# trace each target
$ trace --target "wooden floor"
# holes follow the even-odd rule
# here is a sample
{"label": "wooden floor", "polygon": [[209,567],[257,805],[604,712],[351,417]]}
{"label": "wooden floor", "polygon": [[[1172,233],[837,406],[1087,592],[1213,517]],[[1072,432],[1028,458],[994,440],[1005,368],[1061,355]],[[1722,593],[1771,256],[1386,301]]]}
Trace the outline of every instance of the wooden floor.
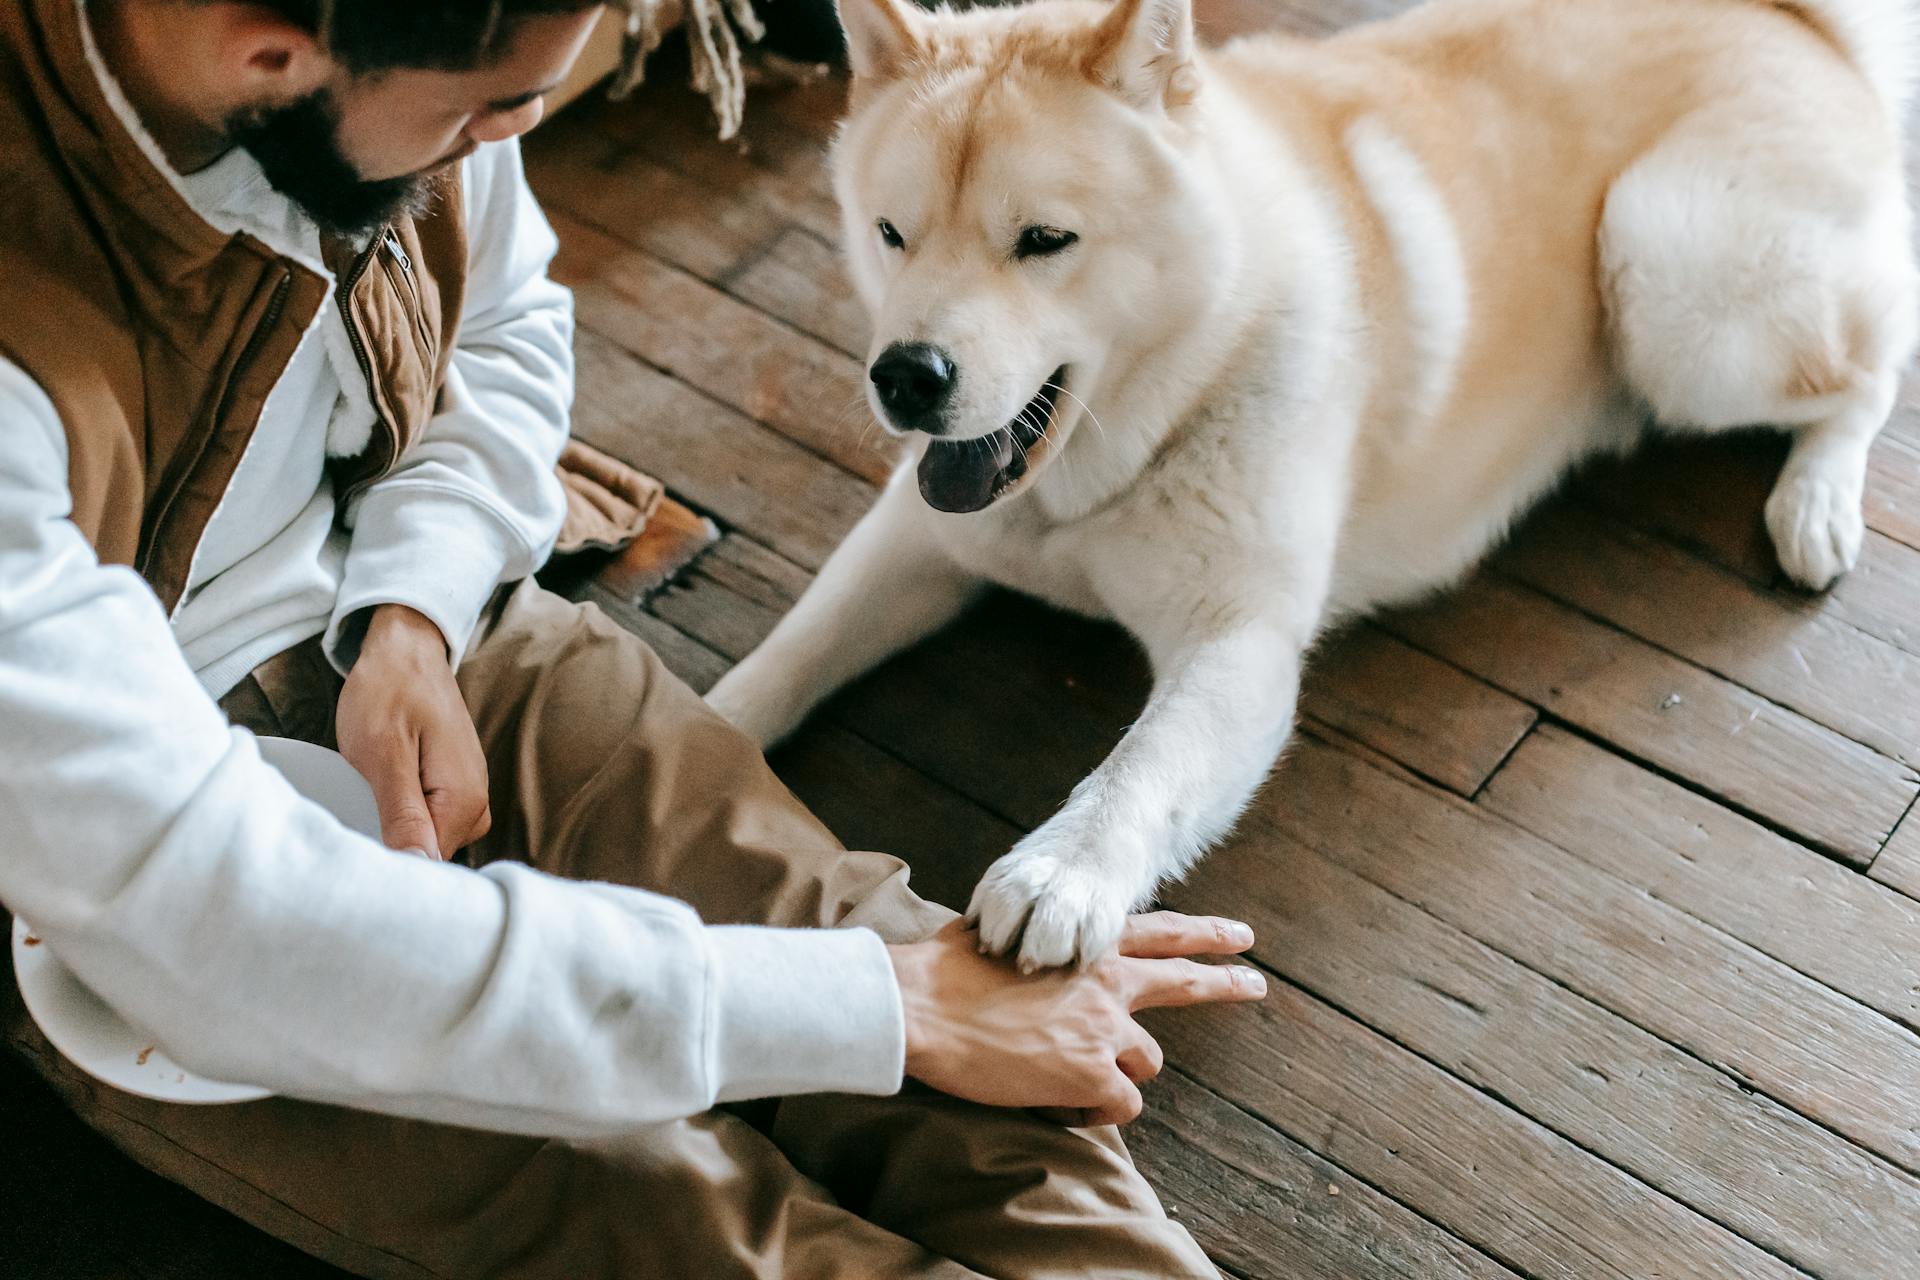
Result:
{"label": "wooden floor", "polygon": [[[1522,530],[1486,571],[1437,606],[1371,623],[1324,646],[1310,672],[1302,736],[1239,833],[1165,901],[1251,920],[1274,991],[1263,1007],[1156,1017],[1170,1065],[1129,1137],[1139,1164],[1227,1272],[1276,1280],[1475,1277],[1920,1277],[1920,696],[1920,399],[1910,398],[1876,449],[1863,565],[1825,599],[1781,589],[1758,515],[1782,449],[1768,437],[1669,445],[1585,477]],[[528,140],[529,168],[564,245],[556,272],[578,291],[578,435],[651,471],[727,533],[685,580],[644,604],[593,591],[703,689],[761,638],[868,504],[888,465],[861,402],[865,324],[838,270],[822,155],[844,88],[837,80],[756,90],[743,149],[715,144],[701,105],[666,68],[631,102],[577,106]],[[1144,661],[1120,632],[1003,596],[835,700],[774,763],[847,842],[908,857],[924,893],[958,904],[986,863],[1044,818],[1121,735],[1147,688]],[[178,1276],[323,1274],[93,1149],[62,1115],[1,1106],[0,1274]],[[1217,0],[1202,5],[1214,34],[1274,21],[1317,30],[1343,6]],[[75,1267],[7,1265],[22,1238],[43,1258],[74,1249]],[[26,1103],[36,1088],[5,1067],[0,1089]],[[135,1240],[128,1214],[158,1231],[160,1244]]]}

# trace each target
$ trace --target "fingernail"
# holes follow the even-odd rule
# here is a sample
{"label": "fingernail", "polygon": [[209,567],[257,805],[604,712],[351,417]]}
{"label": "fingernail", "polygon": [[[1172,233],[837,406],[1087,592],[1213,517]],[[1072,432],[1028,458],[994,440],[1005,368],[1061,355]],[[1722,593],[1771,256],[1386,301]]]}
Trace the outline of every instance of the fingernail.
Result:
{"label": "fingernail", "polygon": [[1240,972],[1247,989],[1257,998],[1264,998],[1267,993],[1267,983],[1265,977],[1260,971],[1249,968],[1242,968]]}
{"label": "fingernail", "polygon": [[1254,941],[1254,934],[1251,928],[1247,924],[1236,922],[1231,927],[1230,932],[1234,943],[1242,947],[1251,946]]}

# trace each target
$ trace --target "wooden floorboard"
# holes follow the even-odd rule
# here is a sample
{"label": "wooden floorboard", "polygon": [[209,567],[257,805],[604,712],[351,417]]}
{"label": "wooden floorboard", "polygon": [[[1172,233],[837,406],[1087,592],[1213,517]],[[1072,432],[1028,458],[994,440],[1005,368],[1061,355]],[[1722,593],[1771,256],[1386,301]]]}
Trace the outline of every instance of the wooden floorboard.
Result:
{"label": "wooden floorboard", "polygon": [[1504,576],[1488,571],[1431,607],[1391,616],[1382,622],[1389,631],[1519,697],[1636,759],[1643,760],[1859,867],[1871,862],[1920,787],[1911,767],[1631,633]]}

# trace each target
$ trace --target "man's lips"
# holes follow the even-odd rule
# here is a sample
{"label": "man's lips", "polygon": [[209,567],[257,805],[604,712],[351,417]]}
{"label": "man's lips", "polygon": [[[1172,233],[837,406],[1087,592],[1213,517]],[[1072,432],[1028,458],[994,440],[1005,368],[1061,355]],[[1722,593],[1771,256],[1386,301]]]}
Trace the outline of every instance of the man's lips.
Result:
{"label": "man's lips", "polygon": [[917,475],[924,500],[937,510],[960,513],[982,510],[1028,473],[1030,451],[1042,443],[1051,424],[1067,369],[1059,369],[1009,424],[981,437],[957,441],[933,440],[922,457]]}

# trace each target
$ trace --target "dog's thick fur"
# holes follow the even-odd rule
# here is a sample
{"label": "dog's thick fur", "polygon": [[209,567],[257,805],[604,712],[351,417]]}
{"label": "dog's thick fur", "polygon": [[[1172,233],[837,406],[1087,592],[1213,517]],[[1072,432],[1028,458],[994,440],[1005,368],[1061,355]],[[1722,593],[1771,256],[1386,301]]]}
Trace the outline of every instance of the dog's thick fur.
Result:
{"label": "dog's thick fur", "polygon": [[[833,689],[952,618],[981,583],[994,582],[1126,625],[1145,645],[1157,676],[1149,704],[1123,741],[1057,813],[988,871],[971,904],[987,945],[1045,966],[1103,953],[1128,913],[1229,830],[1289,737],[1303,653],[1329,624],[1451,584],[1574,462],[1633,444],[1645,419],[1692,432],[1775,423],[1796,439],[1764,514],[1785,572],[1810,589],[1827,587],[1859,554],[1864,465],[1915,339],[1914,288],[1899,127],[1909,91],[1906,4],[1882,0],[1448,0],[1320,42],[1262,36],[1209,53],[1194,48],[1189,0],[1046,0],[1022,9],[928,15],[891,0],[843,0],[855,70],[854,107],[835,154],[852,272],[876,322],[876,354],[902,341],[937,346],[958,372],[942,433],[986,440],[1021,413],[1051,416],[1024,469],[984,511],[952,515],[928,508],[909,462],[763,646],[714,688],[712,705],[763,741],[778,739]],[[1022,258],[1013,251],[1029,225],[1078,233],[1064,251]],[[1063,365],[1066,395],[1028,403]]]}

